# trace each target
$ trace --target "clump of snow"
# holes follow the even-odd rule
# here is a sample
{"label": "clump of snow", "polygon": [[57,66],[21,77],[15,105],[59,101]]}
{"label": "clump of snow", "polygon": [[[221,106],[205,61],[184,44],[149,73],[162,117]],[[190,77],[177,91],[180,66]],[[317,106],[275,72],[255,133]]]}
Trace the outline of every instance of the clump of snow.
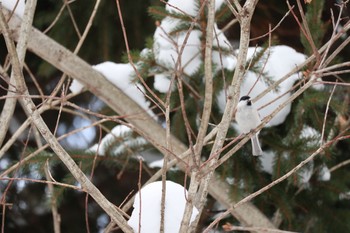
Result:
{"label": "clump of snow", "polygon": [[129,63],[125,64],[119,64],[112,62],[105,62],[92,67],[101,73],[112,83],[116,86],[137,103],[143,108],[148,111],[150,104],[146,99],[144,95],[145,91],[144,87],[142,85],[133,82],[134,74],[134,69]]}
{"label": "clump of snow", "polygon": [[[0,1],[3,6],[7,9],[11,11],[15,10],[14,11],[14,13],[18,16],[22,18],[24,14],[25,8],[25,0],[3,0],[1,1]],[[18,4],[16,3],[18,2]],[[17,7],[16,5],[17,4]]]}
{"label": "clump of snow", "polygon": [[[125,64],[120,64],[108,61],[94,66],[92,67],[98,71],[105,76],[107,80],[108,80],[117,87],[121,90],[128,96],[132,99],[144,109],[152,116],[154,116],[153,112],[149,110],[150,102],[146,100],[145,94],[145,90],[143,86],[133,81],[135,73],[134,69],[129,63]],[[73,80],[72,85],[71,83],[70,89],[72,93],[78,93],[82,90],[83,86],[79,81]]]}
{"label": "clump of snow", "polygon": [[150,162],[148,166],[151,168],[162,168],[164,163],[164,159],[159,159],[161,160],[157,160]]}
{"label": "clump of snow", "polygon": [[276,155],[273,151],[264,151],[264,152],[261,156],[257,157],[260,159],[262,167],[262,170],[270,174],[273,174],[273,166]]}
{"label": "clump of snow", "polygon": [[162,93],[167,93],[171,84],[171,78],[165,74],[163,73],[161,74],[156,74],[154,77],[154,83],[153,87],[157,90]]}
{"label": "clump of snow", "polygon": [[331,177],[331,174],[329,168],[325,165],[327,164],[322,164],[319,171],[318,176],[318,180],[323,181],[329,181]]}
{"label": "clump of snow", "polygon": [[[136,193],[133,207],[134,209],[128,223],[132,227],[135,232],[144,233],[154,233],[159,232],[160,228],[162,182],[158,181],[147,185],[141,189],[141,200],[140,197],[140,193]],[[170,181],[166,181],[165,213],[164,226],[164,232],[169,233],[178,233],[180,228],[183,215],[186,203],[186,198],[187,192],[184,187],[176,183]],[[192,222],[198,214],[198,210],[194,207],[192,212],[191,221]],[[141,228],[139,232],[139,222],[141,224]]]}
{"label": "clump of snow", "polygon": [[194,73],[198,70],[200,65],[202,61],[200,47],[201,49],[201,43],[200,38],[202,34],[200,30],[192,30],[188,37],[185,45],[184,44],[186,37],[186,32],[180,32],[175,34],[171,36],[170,34],[181,22],[180,20],[167,17],[163,19],[160,25],[156,30],[154,36],[154,43],[153,50],[154,48],[155,59],[158,64],[163,66],[171,70],[175,70],[175,65],[178,59],[180,51],[182,46],[185,46],[185,47],[181,56],[181,65],[185,74],[190,75]]}
{"label": "clump of snow", "polygon": [[112,129],[111,133],[108,134],[104,137],[103,138],[100,143],[93,145],[90,149],[89,147],[88,151],[97,153],[100,155],[106,155],[106,150],[110,148],[109,147],[110,143],[118,139],[122,143],[118,143],[113,149],[113,153],[114,153],[118,154],[119,152],[124,151],[133,144],[137,143],[142,144],[147,144],[147,141],[142,137],[138,137],[131,139],[127,137],[126,139],[125,135],[127,134],[131,134],[132,130],[128,127],[124,125],[117,125]]}
{"label": "clump of snow", "polygon": [[79,93],[83,90],[84,86],[82,83],[75,79],[74,79],[71,84],[69,88],[71,92],[75,94]]}
{"label": "clump of snow", "polygon": [[314,171],[314,163],[311,159],[311,161],[303,166],[298,172],[299,180],[299,185],[301,186],[305,186],[305,184],[307,188],[308,184],[308,183],[310,179],[311,178]]}
{"label": "clump of snow", "polygon": [[[258,63],[260,66],[265,68],[261,71],[275,83],[277,81],[298,65],[305,61],[305,56],[302,54],[287,46],[279,45],[281,46],[274,46],[267,50]],[[294,83],[296,81],[300,78],[300,74],[296,73],[280,84],[276,89],[269,92],[260,99],[253,103],[259,111],[260,117],[263,118],[271,114],[278,106],[286,101],[290,97],[291,93],[284,94],[290,90]],[[244,78],[240,91],[242,96],[248,94],[253,98],[269,88],[269,85],[260,77],[259,79],[259,74],[252,71],[247,71]],[[275,126],[284,122],[291,109],[291,104],[288,104],[271,120],[267,126]],[[217,97],[220,109],[223,111],[226,104],[226,100],[224,91],[221,91]],[[248,48],[247,60],[252,59],[254,55],[263,48]],[[229,62],[235,65],[235,60]],[[255,86],[249,94],[249,92],[255,83]],[[264,106],[272,101],[274,103]],[[264,107],[260,109],[263,105]]]}
{"label": "clump of snow", "polygon": [[339,199],[342,200],[350,200],[350,192],[343,192],[339,194]]}
{"label": "clump of snow", "polygon": [[[308,182],[311,176],[314,172],[316,170],[318,170],[318,180],[322,181],[326,181],[330,180],[331,175],[329,170],[327,166],[323,163],[321,166],[315,169],[314,168],[313,166],[306,167],[302,170],[300,174],[303,178],[302,180]],[[308,139],[306,143],[307,146],[315,146],[319,145],[320,141],[321,135],[317,130],[309,126],[305,125],[304,124],[300,137],[302,139]],[[313,165],[313,161],[309,162]]]}
{"label": "clump of snow", "polygon": [[321,134],[315,129],[307,125],[304,125],[302,131],[301,129],[301,133],[300,138],[311,139],[316,143],[318,142],[319,144],[319,139],[321,138]]}
{"label": "clump of snow", "polygon": [[[160,27],[159,25],[154,34],[154,44],[153,48],[156,62],[170,70],[174,70],[182,48],[184,45],[184,49],[181,55],[180,64],[184,73],[190,76],[198,70],[203,61],[201,50],[201,41],[202,33],[199,29],[194,29],[190,32],[184,31],[173,33],[174,30],[184,23],[182,20],[168,16],[161,21]],[[170,0],[166,6],[166,10],[173,13],[182,14],[187,14],[193,17],[197,16],[199,12],[198,2],[194,0],[180,1],[182,0]],[[215,34],[213,44],[216,48],[219,44],[222,49],[230,49],[229,43],[227,39],[216,24],[214,32]],[[218,51],[213,51],[213,63],[217,69],[228,66],[227,55],[221,55],[221,58]],[[216,2],[216,9],[219,9],[223,2],[222,0]],[[185,40],[188,35],[187,42]]]}
{"label": "clump of snow", "polygon": [[[307,139],[306,145],[309,146],[314,146],[319,144],[319,140],[321,136],[319,132],[315,129],[309,126],[305,125],[304,125],[302,131],[301,129],[300,139]],[[314,165],[314,161],[311,161],[302,168],[298,171],[300,185],[304,185],[308,186],[308,183],[314,172],[316,170]],[[322,171],[326,172],[327,171],[321,169],[321,173]],[[322,173],[321,177],[321,179],[323,175]],[[327,175],[328,174],[324,175],[327,176]]]}
{"label": "clump of snow", "polygon": [[111,133],[108,134],[104,137],[102,139],[100,143],[94,145],[90,148],[88,150],[92,152],[96,152],[100,155],[105,155],[106,149],[106,148],[111,141],[114,140],[124,134],[131,131],[132,130],[128,127],[124,125],[117,125],[112,129]]}

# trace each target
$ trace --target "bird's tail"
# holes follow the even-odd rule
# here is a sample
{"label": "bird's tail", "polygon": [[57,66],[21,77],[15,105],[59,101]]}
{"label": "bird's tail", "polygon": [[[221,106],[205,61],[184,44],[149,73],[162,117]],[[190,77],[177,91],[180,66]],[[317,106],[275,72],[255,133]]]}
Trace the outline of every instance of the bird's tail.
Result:
{"label": "bird's tail", "polygon": [[258,135],[256,134],[251,137],[252,148],[252,152],[254,156],[258,156],[263,154],[263,152],[260,146],[259,140],[258,139]]}

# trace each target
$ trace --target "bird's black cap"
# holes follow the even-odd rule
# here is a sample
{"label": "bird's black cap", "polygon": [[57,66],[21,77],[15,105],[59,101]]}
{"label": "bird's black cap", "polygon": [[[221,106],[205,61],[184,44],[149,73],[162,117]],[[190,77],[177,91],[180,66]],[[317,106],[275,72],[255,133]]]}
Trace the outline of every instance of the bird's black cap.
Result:
{"label": "bird's black cap", "polygon": [[242,96],[239,101],[245,100],[249,100],[250,98],[250,96]]}
{"label": "bird's black cap", "polygon": [[250,100],[250,96],[242,96],[240,99],[240,101],[246,101],[248,106],[251,106],[252,104]]}

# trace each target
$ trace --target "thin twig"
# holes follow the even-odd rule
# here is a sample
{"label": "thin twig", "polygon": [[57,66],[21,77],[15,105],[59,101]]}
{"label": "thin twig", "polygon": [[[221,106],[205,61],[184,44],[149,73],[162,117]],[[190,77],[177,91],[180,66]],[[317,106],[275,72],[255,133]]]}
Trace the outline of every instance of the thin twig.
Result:
{"label": "thin twig", "polygon": [[[54,194],[54,184],[49,182],[47,182],[48,191],[48,195],[50,199],[51,203],[50,202],[51,207],[52,217],[53,219],[54,233],[60,233],[61,231],[60,222],[61,224],[61,219],[60,215],[58,211],[57,205],[57,201],[53,194]],[[53,179],[49,169],[50,169],[48,159],[47,161],[44,168],[46,180],[49,181],[49,179],[52,179],[54,183],[58,183]]]}
{"label": "thin twig", "polygon": [[270,36],[272,33],[273,32],[281,25],[285,18],[289,16],[290,12],[294,9],[294,6],[291,6],[291,7],[287,12],[276,25],[274,28],[270,29],[269,30],[268,32],[260,36],[255,37],[250,39],[250,41],[258,40],[259,39],[263,38],[267,36]]}
{"label": "thin twig", "polygon": [[61,16],[66,6],[66,3],[64,2],[58,13],[55,18],[51,23],[43,32],[45,34],[47,34],[53,27],[57,22]]}
{"label": "thin twig", "polygon": [[81,34],[81,33],[77,24],[75,18],[71,9],[70,6],[69,2],[67,0],[63,0],[63,1],[67,8],[69,16],[70,16],[72,23],[79,39],[82,37]]}
{"label": "thin twig", "polygon": [[206,135],[211,112],[213,96],[213,82],[212,59],[212,52],[214,36],[215,12],[215,0],[212,0],[207,2],[208,9],[206,35],[205,51],[204,66],[205,91],[204,96],[204,101],[200,125],[198,131],[196,143],[197,146],[195,152],[196,164],[198,164],[200,160],[205,136]]}
{"label": "thin twig", "polygon": [[142,187],[141,189],[142,185],[141,181],[142,175],[142,169],[143,161],[142,157],[139,157],[139,168],[138,185],[139,202],[139,214],[138,218],[139,216],[138,232],[141,232],[141,228],[142,212],[142,193],[141,195]]}
{"label": "thin twig", "polygon": [[79,191],[86,192],[86,190],[85,189],[74,185],[70,185],[66,183],[63,183],[55,181],[41,180],[28,178],[22,177],[12,178],[14,177],[1,177],[0,180],[19,181],[25,181],[37,183],[50,184],[58,186],[62,186],[63,187],[68,188]]}
{"label": "thin twig", "polygon": [[239,226],[234,226],[230,224],[227,224],[223,226],[225,232],[228,231],[247,231],[254,232],[265,233],[263,232],[270,233],[296,233],[298,232],[291,231],[287,231],[276,229],[267,228],[261,227],[257,227]]}
{"label": "thin twig", "polygon": [[326,122],[329,109],[330,103],[334,93],[337,86],[338,85],[334,85],[333,89],[332,90],[326,105],[326,109],[324,115],[324,119],[323,121],[321,135],[320,142],[321,146],[324,140],[324,137]]}
{"label": "thin twig", "polygon": [[[240,17],[238,12],[242,9],[240,7],[236,10],[232,5],[229,0],[225,0],[226,2],[226,4],[227,6],[235,17],[238,22],[240,23]],[[236,2],[237,4],[237,1]]]}
{"label": "thin twig", "polygon": [[158,101],[158,103],[156,102],[151,98],[149,98],[150,101],[158,106],[159,104],[163,107],[164,107],[164,103],[149,87],[144,80],[140,73],[139,73],[137,68],[133,61],[130,51],[128,41],[128,39],[125,27],[121,9],[120,5],[119,0],[116,0],[116,3],[119,17],[122,29],[124,40],[124,41],[126,48],[129,62],[134,70],[135,73],[142,84],[151,95],[152,97]]}
{"label": "thin twig", "polygon": [[[76,54],[79,52],[82,46],[85,41],[88,34],[89,33],[94,20],[97,12],[100,5],[101,0],[96,0],[94,7],[88,21],[83,33],[79,38],[78,44],[76,46],[73,53]],[[65,72],[61,77],[59,81],[54,89],[51,94],[51,96],[56,96],[56,95],[60,89],[66,79],[67,76]],[[64,4],[67,6],[68,10],[70,10],[68,1],[66,0],[64,0]]]}
{"label": "thin twig", "polygon": [[330,174],[331,173],[338,169],[347,165],[350,164],[350,159],[346,160],[336,165],[329,169]]}

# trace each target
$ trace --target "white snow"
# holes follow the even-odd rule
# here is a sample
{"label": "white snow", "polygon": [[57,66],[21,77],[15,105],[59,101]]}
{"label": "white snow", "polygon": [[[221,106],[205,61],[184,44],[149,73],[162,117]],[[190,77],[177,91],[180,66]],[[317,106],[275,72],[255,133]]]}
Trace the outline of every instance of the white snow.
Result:
{"label": "white snow", "polygon": [[[147,185],[141,189],[141,201],[139,192],[135,195],[134,206],[133,204],[134,209],[128,223],[132,227],[135,232],[144,233],[154,233],[159,232],[160,225],[162,182],[158,181]],[[169,233],[178,233],[180,228],[183,215],[186,203],[186,198],[187,192],[184,187],[171,181],[166,181],[165,213],[164,228],[165,226],[164,232]],[[192,212],[191,221],[192,222],[198,213],[198,210],[194,207]],[[141,212],[141,230],[138,232],[139,226],[140,214]]]}
{"label": "white snow", "polygon": [[229,69],[233,69],[232,62],[236,60],[233,54],[232,55],[224,54],[223,55],[223,50],[228,51],[232,51],[232,47],[230,43],[222,31],[218,28],[216,24],[214,24],[214,34],[213,47],[216,48],[220,47],[220,50],[214,49],[212,52],[212,61],[215,66],[216,70],[213,72],[216,72],[224,68]]}
{"label": "white snow", "polygon": [[148,166],[151,168],[162,168],[164,163],[164,159],[159,159],[161,160],[155,160],[157,161],[150,162]]}
{"label": "white snow", "polygon": [[9,159],[4,157],[0,160],[0,170],[4,170],[8,168],[10,164],[11,164]]}
{"label": "white snow", "polygon": [[93,66],[93,68],[100,72],[112,83],[116,86],[137,103],[143,108],[148,111],[150,104],[146,99],[144,95],[145,91],[144,87],[137,83],[133,82],[134,75],[134,71],[133,67],[129,64],[119,64],[111,62],[106,62]]}
{"label": "white snow", "polygon": [[79,93],[83,90],[84,86],[82,83],[75,79],[74,79],[71,84],[69,88],[71,92],[75,94]]}
{"label": "white snow", "polygon": [[[156,62],[170,70],[174,70],[177,61],[182,47],[186,38],[187,33],[183,31],[171,36],[170,34],[181,21],[177,19],[166,17],[157,28],[154,35],[154,46],[153,46],[155,57]],[[200,65],[202,61],[200,47],[201,43],[200,38],[202,35],[201,31],[197,30],[193,30],[188,37],[182,54],[181,55],[181,65],[184,69],[184,74],[190,75],[194,73],[198,70]]]}
{"label": "white snow", "polygon": [[[169,90],[170,80],[170,74],[174,69],[186,36],[187,32],[181,31],[171,34],[174,29],[182,23],[179,19],[168,17],[163,19],[154,34],[154,42],[153,51],[156,62],[161,66],[165,68],[164,72],[156,73],[155,76],[154,88],[160,92],[165,93]],[[99,71],[110,81],[122,90],[147,111],[151,103],[143,95],[144,87],[131,81],[134,76],[134,71],[130,64],[118,64],[111,62],[105,62],[93,67]],[[289,46],[272,46],[259,61],[260,66],[265,68],[261,71],[275,82],[281,78],[297,65],[305,61],[305,56],[297,52]],[[276,90],[271,91],[254,103],[257,108],[264,107],[258,110],[262,119],[272,113],[276,108],[290,97],[290,93],[285,94],[300,77],[298,72],[280,84]],[[202,63],[201,44],[202,31],[195,29],[190,32],[181,57],[181,65],[184,73],[190,76],[197,71]],[[261,77],[253,89],[249,94],[250,90],[260,75],[252,71],[247,71],[241,87],[241,95],[249,95],[253,98],[268,88],[268,84]],[[194,16],[198,13],[198,6],[195,0],[182,1],[180,0],[170,0],[166,6],[167,10],[173,12],[184,14],[177,9],[181,9],[188,14]],[[236,58],[232,55],[219,54],[219,51],[213,51],[213,63],[216,68],[215,72],[223,68],[234,69],[236,62]],[[283,123],[289,113],[292,105],[288,104],[271,120],[267,126],[275,126]],[[216,36],[213,42],[215,47],[219,46],[228,51],[231,47],[227,39],[217,26],[215,25]],[[225,97],[224,90],[217,97],[221,111],[225,108]],[[78,81],[74,80],[71,86],[71,91],[76,93],[82,89],[82,85]],[[247,60],[251,59],[261,48],[249,48]],[[224,1],[217,1],[217,9]],[[147,55],[149,51],[147,50],[142,52],[143,56]],[[265,105],[274,100],[273,104]],[[151,111],[148,112],[152,115]]]}
{"label": "white snow", "polygon": [[[24,14],[25,8],[25,0],[0,0],[1,4],[7,9],[11,11],[15,10],[14,11],[14,13],[18,16],[22,18]],[[18,2],[18,4],[16,3]],[[17,7],[16,5],[17,4]]]}
{"label": "white snow", "polygon": [[318,180],[323,181],[329,181],[331,177],[331,174],[329,168],[325,165],[327,164],[322,164],[318,174]]}
{"label": "white snow", "polygon": [[99,228],[99,231],[97,232],[101,233],[105,232],[105,227],[108,225],[109,221],[109,216],[106,214],[101,214],[97,219],[97,224]]}
{"label": "white snow", "polygon": [[314,162],[311,160],[310,162],[306,164],[298,171],[299,179],[299,185],[305,186],[303,185],[308,185],[308,183],[310,179],[311,178],[314,171]]}
{"label": "white snow", "polygon": [[[134,82],[134,78],[135,72],[133,68],[129,63],[125,64],[120,64],[108,61],[94,66],[92,67],[103,75],[113,84],[121,90],[128,96],[132,99],[144,109],[152,116],[154,116],[153,112],[149,110],[150,102],[146,98],[144,94],[145,90],[143,86],[136,82]],[[72,85],[71,83],[70,89],[72,93],[78,93],[82,90],[83,86],[79,81],[73,80]]]}
{"label": "white snow", "polygon": [[[318,170],[318,180],[322,181],[326,181],[330,180],[331,176],[329,169],[326,164],[323,164],[319,167],[315,169],[314,167],[314,163],[315,162],[311,161],[307,164],[297,172],[299,177],[299,185],[307,185],[309,181],[315,170]],[[300,135],[300,139],[307,139],[307,146],[314,146],[319,144],[320,133],[312,127],[304,125]],[[259,158],[262,164],[262,170],[270,174],[273,174],[273,165],[276,155],[273,151],[265,151],[265,153],[261,156]],[[290,157],[289,153],[285,152],[283,156]]]}
{"label": "white snow", "polygon": [[[161,159],[154,160],[152,161],[148,159],[148,161],[146,155],[145,157],[143,152],[142,155],[142,156],[146,158],[145,161],[149,164],[147,165],[151,168],[163,168],[164,163],[164,159],[163,158]],[[172,166],[169,170],[169,167],[168,170],[172,171],[176,171],[180,169],[176,166]]]}
{"label": "white snow", "polygon": [[[182,22],[178,19],[172,18],[168,16],[164,18],[154,34],[154,53],[157,63],[169,70],[174,70],[180,53],[180,49],[183,45],[187,32],[181,31],[171,34]],[[281,46],[273,46],[265,52],[264,56],[260,59],[259,64],[262,72],[274,82],[276,82],[298,65],[305,61],[305,55],[297,52],[293,49],[287,46],[279,45]],[[201,44],[202,31],[195,29],[190,32],[187,42],[181,55],[181,66],[185,74],[191,76],[197,71],[202,63]],[[262,118],[272,113],[279,105],[283,103],[290,97],[290,93],[285,94],[301,76],[297,72],[280,84],[277,89],[269,92],[265,96],[254,103],[257,108],[264,106],[259,112]],[[249,95],[254,98],[269,87],[263,78],[259,78],[259,72],[247,71],[241,87],[241,95]],[[175,12],[181,14],[184,12],[192,16],[197,16],[199,7],[194,0],[185,1],[177,0],[170,0],[166,8],[169,12]],[[232,55],[219,54],[219,51],[213,51],[213,63],[216,69],[214,73],[223,68],[233,70],[236,65],[236,58]],[[219,47],[224,50],[231,50],[231,46],[227,39],[220,29],[215,24],[215,38],[213,42],[213,47]],[[270,121],[269,126],[275,126],[283,123],[289,113],[292,105],[288,104]],[[163,81],[166,75],[162,74],[156,81],[156,89],[162,92],[168,90],[168,83]],[[217,97],[223,111],[226,103],[223,90]],[[254,55],[263,48],[249,48],[247,59],[252,59]],[[218,1],[216,8],[217,10],[223,1]],[[272,104],[265,106],[268,102],[275,100]],[[251,92],[249,92],[257,80],[257,83]],[[159,78],[162,85],[158,84]],[[183,12],[177,10],[182,8]],[[235,54],[239,53],[236,49]]]}
{"label": "white snow", "polygon": [[274,160],[276,156],[276,154],[272,151],[268,150],[270,151],[264,151],[264,152],[261,156],[257,157],[260,159],[262,167],[262,170],[270,174],[273,174],[273,170]]}
{"label": "white snow", "polygon": [[113,148],[113,153],[117,154],[121,152],[126,150],[134,144],[137,143],[141,145],[143,144],[147,144],[147,141],[142,137],[131,138],[124,136],[127,134],[132,132],[132,130],[128,127],[124,125],[117,125],[112,129],[111,133],[109,133],[98,143],[94,145],[87,150],[90,152],[94,152],[94,153],[98,152],[98,154],[102,156],[106,154],[106,150],[110,148],[109,147],[110,143],[118,139],[119,139],[120,143],[116,144]]}
{"label": "white snow", "polygon": [[[262,70],[259,72],[247,71],[244,78],[241,88],[241,95],[249,95],[254,98],[269,87],[262,76],[259,79],[260,72],[270,78],[272,82],[276,82],[298,65],[305,61],[305,55],[302,54],[287,46],[280,45],[278,46],[273,46],[267,50],[258,63]],[[156,62],[160,65],[165,68],[165,71],[155,74],[154,88],[162,93],[166,93],[169,89],[171,74],[174,69],[182,46],[186,37],[187,31],[181,31],[171,34],[176,28],[183,22],[176,18],[172,18],[168,16],[163,19],[154,34],[154,44],[153,51]],[[131,82],[134,76],[134,70],[130,64],[118,64],[111,62],[105,62],[93,67],[100,72],[111,82],[118,87],[145,109],[149,109],[150,104],[145,98],[143,93],[144,89],[141,85]],[[272,113],[278,106],[286,101],[290,97],[291,93],[285,94],[301,76],[298,72],[290,77],[279,85],[276,89],[269,92],[253,104],[258,108],[262,119]],[[184,73],[190,76],[198,70],[203,61],[201,50],[201,37],[203,36],[200,30],[194,29],[190,33],[181,56],[181,65]],[[186,13],[193,17],[198,14],[199,6],[197,0],[169,0],[166,6],[167,11],[181,14]],[[231,55],[220,55],[218,51],[213,51],[213,63],[216,68],[215,72],[222,68],[233,70],[237,64],[235,55],[239,52],[237,50]],[[214,47],[219,47],[226,50],[230,50],[231,46],[225,36],[215,24],[215,38],[213,42]],[[268,123],[267,127],[275,126],[283,123],[290,112],[292,104],[288,104]],[[263,160],[264,169],[268,172],[272,172],[271,162],[271,155],[267,155]],[[217,96],[220,108],[222,112],[226,105],[224,90]],[[248,48],[248,53],[247,60],[252,59],[257,52],[261,51],[261,47],[255,48]],[[70,88],[73,92],[77,92],[81,90],[83,86],[74,80]],[[103,147],[104,143],[114,137],[112,133],[102,140],[99,153],[104,154]],[[147,57],[150,52],[150,49],[143,49],[141,56]],[[220,0],[216,2],[216,10],[224,3],[224,0]],[[160,161],[150,166],[160,166]],[[250,91],[256,81],[258,81],[254,88]],[[90,149],[97,150],[97,145]],[[273,104],[265,105],[274,100]]]}
{"label": "white snow", "polygon": [[166,75],[167,74],[162,73],[160,74],[156,74],[154,77],[154,83],[153,87],[157,90],[162,93],[167,93],[169,91],[169,87],[171,84],[171,77]]}
{"label": "white snow", "polygon": [[87,150],[91,152],[96,152],[100,155],[105,155],[106,149],[109,143],[119,137],[126,133],[131,131],[132,130],[128,127],[124,125],[117,125],[112,129],[111,133],[108,134],[104,137],[103,138],[100,143],[94,145],[90,148]]}
{"label": "white snow", "polygon": [[311,146],[317,144],[319,144],[319,141],[321,137],[321,134],[315,129],[307,125],[304,125],[302,130],[301,133],[300,138],[304,138],[309,140],[312,139],[311,141],[308,141],[308,145]]}
{"label": "white snow", "polygon": [[[180,54],[181,53],[180,61],[181,68],[183,68],[183,72],[187,75],[191,76],[198,70],[203,61],[201,51],[201,42],[202,32],[196,28],[190,31],[186,42],[185,40],[187,36],[187,31],[181,31],[173,33],[174,30],[183,23],[183,21],[168,16],[163,19],[160,25],[156,30],[154,34],[154,53],[157,63],[170,70],[175,70],[175,66]],[[180,0],[169,0],[166,6],[167,11],[181,14],[185,13],[192,16],[197,16],[199,8],[197,1],[193,0],[182,1]],[[215,34],[213,42],[213,46],[221,45],[221,48],[230,49],[229,43],[227,39],[215,23]],[[222,55],[220,56],[218,51],[213,51],[213,63],[218,70],[222,67],[228,68],[229,62],[227,59],[227,55]],[[223,4],[224,0],[216,1],[216,10]],[[181,52],[181,46],[185,46],[183,52]]]}
{"label": "white snow", "polygon": [[[309,126],[305,125],[304,125],[300,135],[300,139],[307,139],[307,146],[314,146],[319,144],[319,139],[321,136],[319,132],[315,129]],[[314,172],[314,161],[311,161],[299,170],[298,175],[300,176],[300,180],[301,184],[307,184],[309,181]],[[320,180],[324,178],[325,179],[327,179],[328,173],[327,175],[327,170],[323,170],[323,168],[321,169],[322,175],[320,172],[319,176]],[[326,166],[325,169],[329,169]]]}

